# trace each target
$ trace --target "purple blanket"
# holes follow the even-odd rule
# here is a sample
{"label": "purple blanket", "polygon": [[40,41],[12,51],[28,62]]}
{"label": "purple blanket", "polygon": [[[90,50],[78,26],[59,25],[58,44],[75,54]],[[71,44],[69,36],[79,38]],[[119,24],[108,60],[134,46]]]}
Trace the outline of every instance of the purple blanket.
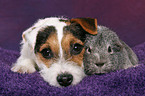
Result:
{"label": "purple blanket", "polygon": [[44,95],[53,96],[57,95],[62,96],[89,96],[93,96],[91,95],[98,96],[141,96],[145,95],[145,43],[142,43],[142,44],[135,46],[133,49],[136,53],[139,58],[140,62],[140,65],[134,68],[130,68],[126,70],[122,70],[103,75],[94,75],[85,77],[80,83],[74,86],[70,86],[65,88],[59,88],[51,86],[43,80],[40,76],[38,72],[36,72],[32,74],[20,74],[11,72],[10,69],[13,62],[15,62],[19,55],[19,53],[13,51],[7,50],[0,48],[0,96],[6,95],[5,96],[11,95],[14,96],[22,95],[20,96],[46,96]]}

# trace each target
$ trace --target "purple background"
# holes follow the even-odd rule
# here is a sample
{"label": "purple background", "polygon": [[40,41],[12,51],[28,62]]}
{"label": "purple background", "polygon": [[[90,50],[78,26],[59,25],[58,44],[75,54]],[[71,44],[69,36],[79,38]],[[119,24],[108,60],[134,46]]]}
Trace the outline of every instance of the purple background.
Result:
{"label": "purple background", "polygon": [[115,31],[116,31],[120,38],[126,42],[126,43],[132,47],[145,41],[145,0],[115,0],[30,0],[0,0],[0,47],[13,50],[19,50],[19,44],[21,39],[21,35],[23,31],[32,25],[37,19],[46,17],[51,16],[65,16],[70,18],[75,17],[90,17],[97,18],[98,20],[98,24],[100,25],[104,25],[110,28]]}

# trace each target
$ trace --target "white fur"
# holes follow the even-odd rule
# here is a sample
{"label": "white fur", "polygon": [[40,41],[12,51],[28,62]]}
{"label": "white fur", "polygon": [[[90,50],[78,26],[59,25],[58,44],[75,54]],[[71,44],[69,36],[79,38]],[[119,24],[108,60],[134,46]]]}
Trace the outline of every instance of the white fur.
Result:
{"label": "white fur", "polygon": [[77,66],[77,64],[73,62],[59,60],[59,61],[53,64],[52,65],[50,68],[44,67],[45,68],[41,70],[40,73],[42,77],[43,77],[46,82],[49,82],[49,84],[55,86],[60,87],[59,83],[57,81],[57,79],[56,79],[59,74],[63,73],[67,73],[72,74],[73,78],[73,81],[71,85],[74,85],[81,81],[82,79],[85,75],[83,69],[81,67]]}
{"label": "white fur", "polygon": [[35,57],[33,51],[27,42],[23,44],[21,51],[21,55],[18,59],[15,64],[14,63],[11,69],[13,72],[28,73],[32,73],[36,71],[35,69],[35,65],[34,58]]}
{"label": "white fur", "polygon": [[[63,22],[61,22],[60,23],[59,18],[53,17],[51,17],[49,18],[37,20],[39,21],[36,23],[31,27],[25,31],[23,33],[23,38],[24,36],[22,43],[21,55],[18,59],[16,63],[12,66],[11,70],[15,72],[26,73],[32,73],[36,71],[34,65],[37,64],[41,71],[40,72],[41,75],[44,79],[46,81],[51,85],[56,86],[60,86],[57,81],[56,79],[58,74],[65,73],[65,72],[69,73],[73,75],[73,79],[72,84],[73,85],[77,84],[85,75],[83,69],[83,65],[82,67],[78,66],[75,62],[71,62],[71,61],[64,60],[63,55],[63,51],[61,45],[61,41],[63,37],[63,27],[67,25]],[[39,58],[38,59],[35,53],[34,55],[34,49],[36,41],[36,37],[38,33],[38,31],[48,26],[54,26],[57,31],[58,40],[59,42],[60,52],[59,56],[60,56],[59,60],[53,64],[51,64],[50,68],[46,67],[43,63],[42,61],[38,60]]]}
{"label": "white fur", "polygon": [[63,37],[63,27],[67,25],[64,23],[62,23],[61,26],[59,25],[55,27],[57,31],[58,40],[59,42],[60,54],[59,53],[61,59],[63,56],[63,51],[61,46],[61,42]]}

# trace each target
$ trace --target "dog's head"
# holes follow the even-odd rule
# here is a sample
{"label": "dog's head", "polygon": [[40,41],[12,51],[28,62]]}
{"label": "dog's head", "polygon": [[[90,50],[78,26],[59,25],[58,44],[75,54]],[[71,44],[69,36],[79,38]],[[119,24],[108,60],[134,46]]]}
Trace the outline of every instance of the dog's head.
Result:
{"label": "dog's head", "polygon": [[50,85],[59,86],[65,86],[77,84],[85,75],[83,70],[83,66],[84,42],[86,38],[86,34],[97,34],[97,23],[96,19],[88,18],[82,18],[70,19],[70,20],[62,18],[50,17],[52,18],[41,19],[30,28],[23,33],[23,42],[28,44],[31,48],[34,54],[34,60],[40,69],[40,73],[42,77],[43,77],[45,81],[49,82]]}

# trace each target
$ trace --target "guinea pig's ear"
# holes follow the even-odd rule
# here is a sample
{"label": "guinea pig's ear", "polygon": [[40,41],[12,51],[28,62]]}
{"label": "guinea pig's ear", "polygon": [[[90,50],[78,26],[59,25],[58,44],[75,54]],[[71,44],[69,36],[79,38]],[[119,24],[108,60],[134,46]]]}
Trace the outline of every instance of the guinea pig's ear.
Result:
{"label": "guinea pig's ear", "polygon": [[22,35],[23,43],[28,43],[30,47],[34,48],[36,39],[37,32],[34,31],[35,27],[30,27],[30,28],[25,31],[24,31]]}
{"label": "guinea pig's ear", "polygon": [[133,51],[126,43],[121,40],[119,41],[121,42],[123,47],[126,49],[127,55],[129,57],[130,61],[133,65],[137,65],[138,63],[138,59],[136,55]]}
{"label": "guinea pig's ear", "polygon": [[70,23],[78,23],[84,30],[90,34],[95,35],[97,34],[97,19],[91,18],[72,18],[70,21]]}

